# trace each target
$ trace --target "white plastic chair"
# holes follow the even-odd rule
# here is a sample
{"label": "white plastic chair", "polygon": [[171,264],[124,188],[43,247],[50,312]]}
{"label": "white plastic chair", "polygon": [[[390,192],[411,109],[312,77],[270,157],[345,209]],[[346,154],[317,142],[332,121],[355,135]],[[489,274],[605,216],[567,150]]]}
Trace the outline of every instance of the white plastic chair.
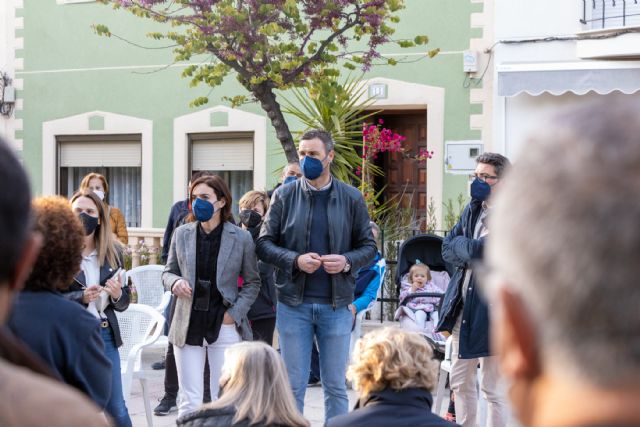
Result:
{"label": "white plastic chair", "polygon": [[133,379],[138,379],[141,384],[148,427],[153,427],[153,420],[148,393],[146,372],[142,368],[141,357],[143,349],[152,345],[161,334],[164,326],[164,317],[157,311],[149,306],[138,304],[130,304],[125,312],[116,312],[123,344],[119,349],[121,369],[123,393],[125,401],[129,401]]}
{"label": "white plastic chair", "polygon": [[169,303],[171,296],[170,292],[165,292],[161,277],[165,267],[161,265],[146,265],[133,268],[126,273],[127,279],[131,279],[137,291],[138,299],[137,303],[150,306],[162,313]]}
{"label": "white plastic chair", "polygon": [[445,356],[440,365],[438,385],[437,385],[435,402],[432,408],[432,412],[438,415],[442,416],[441,411],[442,402],[446,391],[446,382],[448,374],[451,372],[452,356],[452,336],[449,336],[446,341],[445,350]]}
{"label": "white plastic chair", "polygon": [[380,269],[380,285],[377,292],[376,297],[368,306],[367,308],[361,311],[356,314],[355,324],[353,329],[351,333],[350,341],[349,356],[351,357],[356,342],[362,335],[362,322],[366,313],[371,311],[374,308],[381,293],[381,289],[384,285],[384,283],[386,272],[386,262],[384,258],[383,258],[378,261],[378,266]]}

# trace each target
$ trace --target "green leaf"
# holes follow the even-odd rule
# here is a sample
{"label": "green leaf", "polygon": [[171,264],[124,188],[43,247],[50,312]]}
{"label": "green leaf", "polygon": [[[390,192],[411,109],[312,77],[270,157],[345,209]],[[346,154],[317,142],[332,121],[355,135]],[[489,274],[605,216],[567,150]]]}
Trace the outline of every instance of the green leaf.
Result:
{"label": "green leaf", "polygon": [[428,43],[429,42],[429,38],[425,35],[419,35],[414,38],[414,43],[417,45],[424,45]]}
{"label": "green leaf", "polygon": [[95,33],[100,36],[104,36],[111,37],[111,33],[106,25],[100,24],[93,24],[92,27]]}
{"label": "green leaf", "polygon": [[199,97],[190,102],[190,107],[198,107],[207,104],[209,101],[208,97]]}

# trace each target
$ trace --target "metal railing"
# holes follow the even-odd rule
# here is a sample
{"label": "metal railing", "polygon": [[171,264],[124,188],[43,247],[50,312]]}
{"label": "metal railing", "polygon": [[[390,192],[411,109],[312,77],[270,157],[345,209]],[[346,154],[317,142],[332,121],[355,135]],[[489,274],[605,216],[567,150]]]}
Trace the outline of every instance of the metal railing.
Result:
{"label": "metal railing", "polygon": [[640,5],[638,0],[582,0],[583,9],[580,21],[584,25],[590,25],[592,29],[601,28],[608,28],[620,26],[624,27],[640,25]]}

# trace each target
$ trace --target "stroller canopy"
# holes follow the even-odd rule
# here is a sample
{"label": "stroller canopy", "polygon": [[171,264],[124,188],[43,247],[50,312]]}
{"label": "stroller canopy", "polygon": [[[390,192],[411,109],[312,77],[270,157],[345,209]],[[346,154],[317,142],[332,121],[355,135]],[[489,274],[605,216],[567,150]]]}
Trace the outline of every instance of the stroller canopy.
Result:
{"label": "stroller canopy", "polygon": [[404,241],[399,250],[397,266],[395,276],[396,284],[399,286],[402,277],[416,261],[418,258],[422,264],[426,264],[432,271],[447,271],[449,276],[453,276],[454,270],[453,266],[445,262],[442,257],[442,245],[443,239],[439,236],[428,234],[424,234],[414,236]]}

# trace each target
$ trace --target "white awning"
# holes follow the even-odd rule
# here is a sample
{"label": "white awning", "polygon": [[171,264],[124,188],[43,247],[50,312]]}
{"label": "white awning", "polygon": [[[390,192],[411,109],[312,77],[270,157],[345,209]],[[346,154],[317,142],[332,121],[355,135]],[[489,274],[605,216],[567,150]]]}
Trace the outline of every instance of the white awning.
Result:
{"label": "white awning", "polygon": [[190,137],[192,145],[192,170],[226,171],[253,170],[254,166],[253,151],[254,153],[253,135],[245,133],[227,134],[191,134]]}
{"label": "white awning", "polygon": [[59,167],[142,167],[141,142],[141,135],[87,135],[57,136],[59,151]]}
{"label": "white awning", "polygon": [[547,92],[553,95],[560,95],[570,91],[581,96],[591,91],[604,95],[615,91],[630,94],[640,91],[640,61],[582,61],[578,62],[528,63],[504,63],[497,66],[498,80],[498,96],[512,97],[524,92],[534,96]]}

